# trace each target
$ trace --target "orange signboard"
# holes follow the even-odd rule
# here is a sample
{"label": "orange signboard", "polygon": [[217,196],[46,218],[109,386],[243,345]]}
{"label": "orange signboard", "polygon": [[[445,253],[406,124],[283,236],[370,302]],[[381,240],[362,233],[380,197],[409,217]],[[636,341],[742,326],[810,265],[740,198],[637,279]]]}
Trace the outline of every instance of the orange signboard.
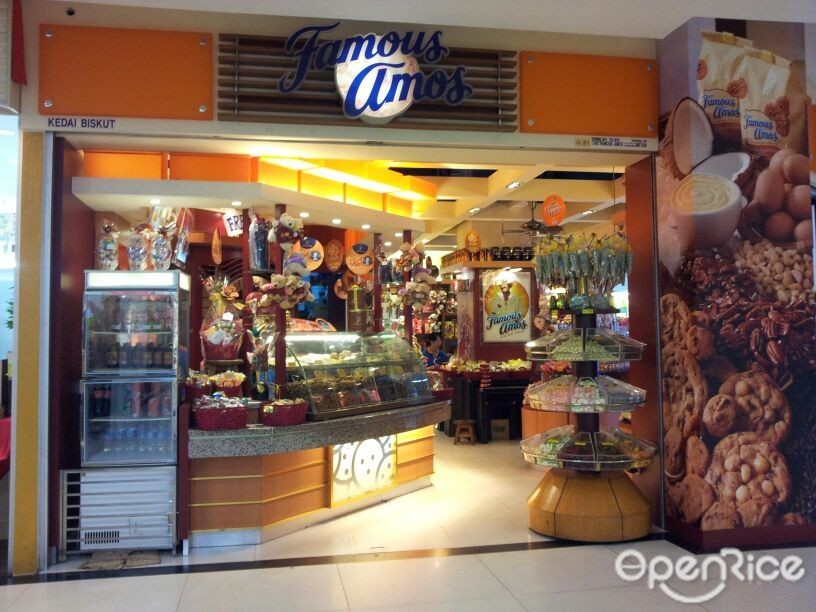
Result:
{"label": "orange signboard", "polygon": [[523,51],[519,58],[520,72],[521,132],[551,134],[564,134],[656,138],[659,112],[657,67],[656,60],[604,56],[546,53]]}
{"label": "orange signboard", "polygon": [[[213,39],[210,33],[182,32],[159,30],[87,27],[41,24],[39,35],[39,112],[44,115],[66,117],[91,117],[208,120],[213,119]],[[57,125],[56,127],[83,127],[78,125]]]}

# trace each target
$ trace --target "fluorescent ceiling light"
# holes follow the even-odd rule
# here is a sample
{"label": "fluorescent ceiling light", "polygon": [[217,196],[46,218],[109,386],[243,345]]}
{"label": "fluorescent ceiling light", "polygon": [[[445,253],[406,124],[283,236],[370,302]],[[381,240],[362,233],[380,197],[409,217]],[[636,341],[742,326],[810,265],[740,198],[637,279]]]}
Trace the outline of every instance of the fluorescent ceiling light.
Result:
{"label": "fluorescent ceiling light", "polygon": [[506,186],[507,189],[513,190],[519,188],[522,184],[522,182],[518,181],[513,181]]}
{"label": "fluorescent ceiling light", "polygon": [[394,236],[398,238],[401,238],[402,236],[402,232],[395,232]]}
{"label": "fluorescent ceiling light", "polygon": [[589,215],[594,213],[597,212],[596,209],[591,209],[584,211],[580,214],[583,215]]}
{"label": "fluorescent ceiling light", "polygon": [[368,224],[364,224],[361,226],[363,230],[369,230],[371,226]]}
{"label": "fluorescent ceiling light", "polygon": [[242,204],[242,202],[236,200],[231,202],[231,205],[235,207],[240,207]]}
{"label": "fluorescent ceiling light", "polygon": [[392,246],[392,242],[388,241],[387,241],[382,244],[386,247],[388,247]]}
{"label": "fluorescent ceiling light", "polygon": [[161,202],[162,201],[158,198],[151,198],[148,202],[152,205],[159,205]]}
{"label": "fluorescent ceiling light", "polygon": [[308,212],[300,212],[299,214],[300,218],[308,218],[310,215],[310,213]]}
{"label": "fluorescent ceiling light", "polygon": [[342,220],[338,218],[334,218],[333,220],[332,218],[332,223],[336,225],[338,225],[342,223]]}
{"label": "fluorescent ceiling light", "polygon": [[315,164],[299,159],[279,158],[270,158],[266,157],[261,160],[267,163],[292,170],[303,171],[313,169],[317,167]]}
{"label": "fluorescent ceiling light", "polygon": [[467,211],[471,214],[475,214],[481,211],[481,208],[479,207],[474,207],[472,208],[471,208]]}

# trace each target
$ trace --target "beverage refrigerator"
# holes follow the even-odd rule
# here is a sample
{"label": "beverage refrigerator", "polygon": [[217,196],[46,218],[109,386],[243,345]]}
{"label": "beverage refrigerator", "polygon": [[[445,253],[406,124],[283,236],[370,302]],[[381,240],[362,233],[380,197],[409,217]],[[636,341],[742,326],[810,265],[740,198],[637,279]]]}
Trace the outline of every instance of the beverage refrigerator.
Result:
{"label": "beverage refrigerator", "polygon": [[81,469],[62,472],[62,553],[112,549],[174,548],[176,543],[177,410],[179,385],[187,375],[189,356],[190,277],[178,271],[91,271],[86,271],[83,310],[83,335],[81,453]]}

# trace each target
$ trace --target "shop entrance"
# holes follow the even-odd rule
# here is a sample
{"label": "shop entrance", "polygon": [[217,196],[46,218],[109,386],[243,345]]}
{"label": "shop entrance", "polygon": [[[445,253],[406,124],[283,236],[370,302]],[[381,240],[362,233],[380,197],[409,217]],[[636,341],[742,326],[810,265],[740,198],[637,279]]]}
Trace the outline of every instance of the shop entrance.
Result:
{"label": "shop entrance", "polygon": [[[139,265],[138,257],[159,259],[155,237],[171,239],[169,247],[190,279],[179,283],[175,320],[189,316],[167,358],[174,368],[184,360],[192,371],[180,392],[175,463],[177,528],[193,559],[205,559],[211,549],[223,546],[281,546],[304,539],[299,528],[340,520],[367,534],[367,505],[433,486],[495,487],[515,503],[496,505],[517,529],[505,530],[503,542],[527,541],[525,498],[541,475],[523,462],[518,441],[580,419],[531,409],[523,395],[532,381],[568,373],[528,362],[524,344],[547,332],[572,326],[562,286],[542,286],[534,251],[542,240],[562,244],[627,234],[638,263],[629,276],[604,288],[609,312],[602,325],[624,336],[629,332],[653,347],[651,192],[651,159],[629,153],[440,150],[356,147],[326,143],[276,146],[278,155],[257,154],[257,143],[65,134],[57,137],[55,164],[63,173],[55,208],[65,227],[77,226],[90,248],[80,253],[61,235],[62,273],[74,278],[62,315],[82,321],[101,338],[115,326],[117,368],[122,369],[122,346],[148,353],[155,369],[159,332],[149,327],[125,333],[128,316],[96,311],[90,324],[82,273],[112,258],[120,269]],[[81,393],[53,416],[63,433],[56,450],[62,472],[83,468],[80,448],[99,443],[102,454],[140,449],[140,430],[126,426],[77,429],[89,404]],[[64,487],[52,492],[49,542],[58,557],[91,550],[79,515],[68,532],[52,510],[72,492]],[[80,366],[97,344],[64,321],[57,338],[65,353],[61,384],[89,379]],[[610,365],[602,372],[648,388],[655,403],[654,353],[645,368]],[[600,422],[656,441],[657,424],[614,414]],[[227,434],[200,431],[212,414],[208,410],[239,413],[244,420]],[[308,423],[282,447],[262,437],[298,422],[299,400],[305,400]],[[477,445],[452,445],[457,420],[475,421]],[[149,400],[141,410],[130,388],[128,417],[162,418],[161,392],[153,415]],[[300,272],[300,286],[276,288],[277,274],[289,266]],[[465,515],[472,504],[448,497],[429,501]],[[307,431],[319,432],[344,430],[337,439],[306,445]],[[290,305],[288,320],[274,306],[299,290],[312,294]],[[427,376],[423,358],[446,352],[451,358]],[[288,347],[276,353],[276,335],[263,325],[287,329]],[[638,480],[656,501],[659,478],[647,473]],[[100,400],[114,406],[119,380],[110,380]],[[375,463],[371,479],[353,467],[370,456]],[[508,466],[515,489],[503,488],[498,465]],[[146,444],[164,449],[164,437],[156,426]],[[388,544],[390,551],[415,548],[410,537]],[[152,371],[134,384],[149,395]],[[251,451],[233,449],[236,428]],[[189,246],[180,259],[176,244],[181,230]],[[215,407],[207,405],[216,389],[228,397]],[[145,287],[122,285],[117,291],[145,294]],[[521,315],[509,313],[510,302],[525,306]],[[114,289],[100,303],[122,301]],[[387,419],[409,420],[390,431]],[[278,256],[273,251],[281,240],[289,246]],[[375,551],[378,539],[359,536]],[[343,420],[363,428],[350,434]],[[392,401],[394,409],[369,408]],[[629,297],[636,293],[645,299],[635,305]],[[99,469],[122,469],[105,461]],[[416,520],[437,520],[419,512]],[[464,540],[447,538],[448,547]]]}

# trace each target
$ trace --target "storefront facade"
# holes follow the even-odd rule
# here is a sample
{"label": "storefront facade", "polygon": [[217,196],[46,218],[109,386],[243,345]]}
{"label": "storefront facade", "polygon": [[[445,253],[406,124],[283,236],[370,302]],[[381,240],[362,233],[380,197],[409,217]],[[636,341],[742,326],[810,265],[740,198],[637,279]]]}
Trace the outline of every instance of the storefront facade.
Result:
{"label": "storefront facade", "polygon": [[[379,160],[446,162],[475,166],[497,157],[518,167],[491,176],[483,202],[517,198],[509,184],[530,182],[554,165],[626,167],[627,227],[637,260],[630,283],[632,335],[648,343],[646,359],[632,369],[632,380],[650,392],[649,403],[633,419],[632,432],[657,443],[660,432],[653,241],[653,187],[651,154],[658,150],[658,67],[654,40],[561,37],[553,42],[523,32],[504,38],[501,33],[428,26],[411,33],[387,24],[221,15],[87,7],[69,16],[60,2],[33,2],[25,5],[26,49],[30,77],[22,100],[23,158],[20,276],[44,279],[40,285],[20,283],[17,406],[12,557],[15,574],[42,570],[53,556],[59,534],[59,470],[75,467],[77,415],[67,387],[78,378],[78,349],[60,343],[81,318],[82,270],[93,265],[87,253],[76,253],[76,241],[93,248],[96,218],[86,202],[92,197],[113,199],[124,181],[180,181],[199,186],[189,194],[200,199],[233,189],[250,197],[262,182],[277,188],[265,201],[289,197],[316,216],[321,206],[300,203],[306,196],[340,204],[350,228],[373,218],[389,231],[412,231],[415,239],[430,240],[471,219],[475,199],[443,204],[379,194],[372,200],[346,186],[333,195],[329,183],[307,189],[302,171],[267,163],[265,159],[352,160],[355,165],[375,164]],[[341,107],[330,76],[313,74],[312,62],[329,67],[343,59],[343,42],[351,54],[369,32],[377,33],[386,60],[401,46],[425,58],[416,83],[425,96],[407,110],[399,107],[399,86],[394,87],[384,113],[405,111],[404,117],[385,125],[375,111],[385,85],[360,98],[355,78]],[[658,465],[637,480],[652,505],[653,522],[661,523],[661,471]],[[117,195],[147,200],[147,191],[125,190]],[[449,48],[451,61],[435,65],[442,47]],[[495,40],[512,41],[505,50],[494,51]],[[317,45],[318,32],[338,45]],[[87,179],[83,196],[79,192],[75,177]],[[468,91],[477,94],[473,100],[460,101]],[[335,212],[324,213],[326,226]]]}

